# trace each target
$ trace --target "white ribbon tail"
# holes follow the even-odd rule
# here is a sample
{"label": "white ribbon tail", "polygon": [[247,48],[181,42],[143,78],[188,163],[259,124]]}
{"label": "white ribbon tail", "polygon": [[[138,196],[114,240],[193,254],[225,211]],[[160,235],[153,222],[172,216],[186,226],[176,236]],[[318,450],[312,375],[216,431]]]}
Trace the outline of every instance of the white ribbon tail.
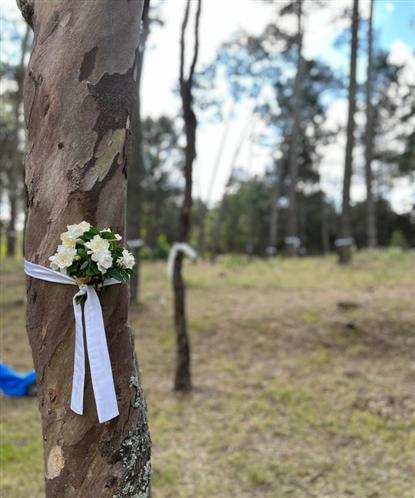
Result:
{"label": "white ribbon tail", "polygon": [[93,389],[97,408],[98,418],[101,424],[119,415],[110,359],[107,344],[102,311],[99,299],[95,289],[91,286],[87,286],[87,299],[84,305],[84,313],[87,348],[92,381]]}
{"label": "white ribbon tail", "polygon": [[196,251],[187,243],[174,243],[170,250],[168,257],[167,264],[167,275],[170,280],[173,278],[175,261],[178,253],[181,252],[192,259],[196,259],[197,255]]}

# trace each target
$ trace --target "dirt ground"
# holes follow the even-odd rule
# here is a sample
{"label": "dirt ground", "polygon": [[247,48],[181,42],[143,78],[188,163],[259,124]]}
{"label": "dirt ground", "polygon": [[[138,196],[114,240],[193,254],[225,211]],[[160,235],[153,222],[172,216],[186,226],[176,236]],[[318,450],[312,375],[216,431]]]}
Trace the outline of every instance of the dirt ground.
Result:
{"label": "dirt ground", "polygon": [[[338,267],[334,257],[322,258],[255,260],[248,263],[244,257],[225,257],[215,264],[186,262],[189,325],[192,343],[193,393],[185,396],[174,393],[172,387],[175,350],[172,319],[172,294],[163,263],[144,262],[141,304],[132,307],[130,316],[135,332],[137,349],[148,406],[153,443],[153,498],[415,498],[415,253],[392,251],[357,253],[351,268]],[[1,399],[1,496],[5,498],[42,498],[43,468],[40,429],[36,401],[32,399]],[[19,371],[30,370],[32,363],[24,328],[24,279],[20,263],[2,260],[1,359]]]}

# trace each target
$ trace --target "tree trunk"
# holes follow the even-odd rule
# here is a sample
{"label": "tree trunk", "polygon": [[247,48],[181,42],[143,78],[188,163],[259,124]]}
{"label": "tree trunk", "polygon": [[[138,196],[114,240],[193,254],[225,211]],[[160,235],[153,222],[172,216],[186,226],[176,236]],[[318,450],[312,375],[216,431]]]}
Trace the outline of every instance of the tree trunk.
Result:
{"label": "tree trunk", "polygon": [[[359,23],[358,0],[354,0],[353,6],[352,23],[352,35],[350,65],[350,79],[349,83],[347,137],[345,156],[345,163],[343,185],[342,210],[340,224],[340,239],[350,239],[352,235],[351,229],[350,210],[350,190],[352,174],[355,122],[356,98],[356,74],[358,41],[358,29]],[[338,247],[339,264],[347,264],[351,262],[351,244],[345,244]]]}
{"label": "tree trunk", "polygon": [[368,29],[368,56],[367,69],[366,92],[366,120],[365,143],[365,174],[367,195],[366,200],[366,227],[367,247],[372,248],[377,246],[377,232],[375,206],[373,195],[373,185],[372,164],[373,152],[374,130],[374,109],[372,101],[373,85],[373,51],[372,47],[373,41],[373,0],[370,0],[370,11]]}
{"label": "tree trunk", "polygon": [[268,256],[274,256],[277,252],[277,246],[278,238],[279,206],[278,206],[281,194],[282,174],[282,167],[278,165],[278,161],[275,164],[275,182],[271,200],[271,209],[270,224],[269,239],[267,251]]}
{"label": "tree trunk", "polygon": [[[28,207],[25,243],[25,258],[46,267],[59,242],[59,236],[67,225],[86,220],[103,228],[110,227],[125,236],[126,144],[132,107],[139,32],[138,28],[143,5],[143,1],[115,2],[108,0],[80,0],[47,2],[40,0],[20,0],[20,7],[25,18],[34,30],[34,44],[26,78],[24,96],[26,125],[28,129],[26,180]],[[27,278],[27,330],[36,370],[45,455],[45,485],[47,498],[106,498],[149,497],[151,472],[149,435],[144,401],[131,331],[128,325],[128,287],[124,285],[109,286],[101,298],[105,325],[120,415],[107,423],[98,423],[90,376],[87,370],[83,416],[79,416],[70,410],[74,346],[73,287]]]}
{"label": "tree trunk", "polygon": [[[188,77],[184,78],[185,46],[185,37],[191,1],[188,0],[182,25],[181,32],[180,75],[179,81],[180,85],[180,92],[182,103],[186,142],[185,149],[184,172],[185,184],[184,197],[179,219],[179,242],[188,242],[191,224],[192,192],[193,163],[196,157],[196,136],[197,120],[193,108],[193,100],[192,89],[194,72],[198,56],[199,44],[199,25],[201,9],[201,0],[198,0],[195,18],[195,43],[193,57]],[[177,345],[177,361],[174,385],[175,390],[182,391],[188,391],[192,388],[190,362],[190,344],[187,329],[185,302],[185,287],[182,274],[183,254],[179,253],[175,260],[173,281],[174,297],[175,326]]]}
{"label": "tree trunk", "polygon": [[[302,53],[302,43],[303,39],[302,26],[302,0],[297,0],[297,34],[298,38],[297,57],[297,66],[294,84],[293,101],[293,122],[291,134],[289,157],[289,173],[290,177],[288,214],[287,223],[287,238],[293,240],[293,238],[298,237],[298,219],[297,196],[298,164],[298,142],[300,130],[301,108],[301,90],[303,66]],[[287,253],[292,256],[296,255],[298,248],[296,244],[292,243],[287,243]]]}
{"label": "tree trunk", "polygon": [[323,255],[326,255],[330,253],[329,227],[328,226],[328,216],[327,207],[324,194],[321,192],[321,231],[322,247]]}
{"label": "tree trunk", "polygon": [[[140,45],[137,58],[136,83],[136,87],[134,90],[134,98],[131,125],[131,134],[128,155],[127,207],[127,235],[129,240],[138,240],[141,236],[141,216],[142,196],[143,196],[141,184],[145,169],[144,164],[143,139],[141,116],[141,104],[140,89],[146,42],[149,32],[149,10],[150,0],[145,0],[142,17],[142,29],[140,39]],[[133,244],[130,248],[136,260],[136,264],[130,280],[130,303],[136,303],[139,298],[140,262],[140,247]]]}
{"label": "tree trunk", "polygon": [[28,49],[30,30],[28,25],[21,42],[20,62],[16,69],[15,79],[17,87],[14,104],[14,122],[13,151],[13,166],[9,168],[7,172],[9,184],[8,193],[9,198],[10,216],[7,231],[7,236],[6,251],[7,256],[12,257],[16,256],[16,224],[18,213],[19,178],[23,175],[21,152],[19,150],[19,134],[21,127],[20,118],[21,106],[23,95],[23,88],[25,68],[25,61]]}

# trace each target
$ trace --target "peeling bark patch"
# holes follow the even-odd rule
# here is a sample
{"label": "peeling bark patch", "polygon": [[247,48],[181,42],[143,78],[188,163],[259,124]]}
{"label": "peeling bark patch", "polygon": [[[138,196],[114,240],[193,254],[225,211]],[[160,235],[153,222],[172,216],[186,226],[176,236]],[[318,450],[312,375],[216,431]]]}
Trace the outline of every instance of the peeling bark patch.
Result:
{"label": "peeling bark patch", "polygon": [[47,466],[46,479],[53,479],[59,476],[61,472],[64,467],[65,461],[61,447],[56,445],[52,447],[48,457]]}
{"label": "peeling bark patch", "polygon": [[98,111],[98,116],[93,130],[97,133],[97,140],[96,147],[109,130],[114,131],[118,129],[126,128],[127,122],[132,105],[134,88],[133,71],[133,67],[124,74],[117,73],[111,74],[105,73],[96,85],[88,84],[88,88],[91,94],[95,99]]}
{"label": "peeling bark patch", "polygon": [[89,78],[93,71],[94,70],[96,57],[98,51],[98,47],[96,45],[94,48],[89,51],[85,53],[81,66],[80,70],[79,79],[80,82],[85,80]]}

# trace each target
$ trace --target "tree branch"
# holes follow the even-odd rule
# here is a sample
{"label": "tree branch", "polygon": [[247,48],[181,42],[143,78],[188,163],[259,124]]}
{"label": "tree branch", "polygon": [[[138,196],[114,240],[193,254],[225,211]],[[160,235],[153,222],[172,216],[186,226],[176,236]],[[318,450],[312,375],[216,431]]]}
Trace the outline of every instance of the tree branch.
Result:
{"label": "tree branch", "polygon": [[198,4],[195,21],[195,39],[194,54],[189,74],[189,80],[190,82],[193,78],[194,72],[197,61],[199,49],[199,27],[201,11],[201,0],[198,0]]}
{"label": "tree branch", "polygon": [[188,0],[181,28],[180,49],[180,71],[179,78],[180,86],[182,87],[184,80],[185,46],[185,34],[188,22],[190,6],[190,0]]}

